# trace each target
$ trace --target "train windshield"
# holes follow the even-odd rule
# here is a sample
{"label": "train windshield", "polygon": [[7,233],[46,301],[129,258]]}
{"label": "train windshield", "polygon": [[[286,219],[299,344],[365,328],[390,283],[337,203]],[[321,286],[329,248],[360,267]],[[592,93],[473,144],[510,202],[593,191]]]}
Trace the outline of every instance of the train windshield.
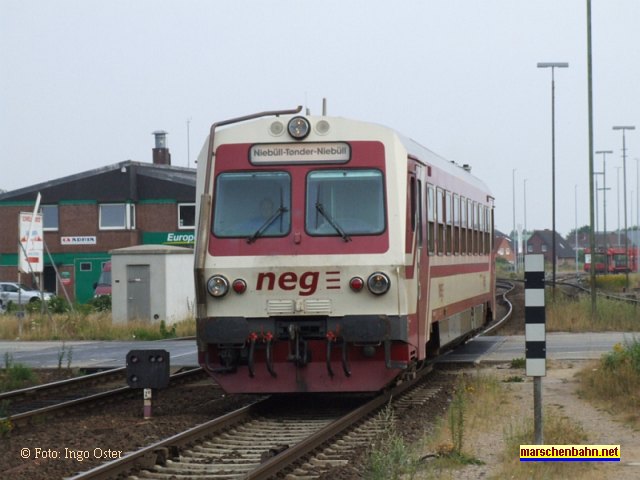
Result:
{"label": "train windshield", "polygon": [[253,241],[260,237],[276,237],[285,235],[290,231],[291,215],[291,178],[286,172],[235,172],[219,174],[216,181],[215,202],[212,230],[216,236],[226,238],[245,237]]}
{"label": "train windshield", "polygon": [[327,236],[366,235],[383,233],[385,226],[383,182],[382,173],[377,170],[321,170],[310,172],[307,179],[306,216],[306,231],[311,235]]}

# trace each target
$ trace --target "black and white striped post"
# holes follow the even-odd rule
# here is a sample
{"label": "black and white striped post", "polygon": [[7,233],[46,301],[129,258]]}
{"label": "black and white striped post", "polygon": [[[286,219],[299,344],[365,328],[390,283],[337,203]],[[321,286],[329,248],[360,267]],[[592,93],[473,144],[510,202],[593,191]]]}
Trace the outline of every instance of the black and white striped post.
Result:
{"label": "black and white striped post", "polygon": [[526,375],[533,377],[534,387],[534,427],[536,444],[543,445],[542,424],[542,377],[546,375],[546,324],[545,301],[544,266],[544,256],[541,254],[525,255],[525,333],[526,355]]}

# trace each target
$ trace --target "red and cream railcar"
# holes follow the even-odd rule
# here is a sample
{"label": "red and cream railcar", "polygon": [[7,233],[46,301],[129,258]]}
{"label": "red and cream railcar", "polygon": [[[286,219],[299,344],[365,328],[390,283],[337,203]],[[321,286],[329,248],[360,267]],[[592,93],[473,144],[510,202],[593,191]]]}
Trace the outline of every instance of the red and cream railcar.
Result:
{"label": "red and cream railcar", "polygon": [[377,391],[448,343],[464,338],[483,324],[494,312],[493,199],[486,186],[466,169],[445,160],[387,127],[335,117],[303,116],[297,110],[264,113],[214,124],[198,160],[199,217],[196,244],[197,335],[199,362],[228,393]]}

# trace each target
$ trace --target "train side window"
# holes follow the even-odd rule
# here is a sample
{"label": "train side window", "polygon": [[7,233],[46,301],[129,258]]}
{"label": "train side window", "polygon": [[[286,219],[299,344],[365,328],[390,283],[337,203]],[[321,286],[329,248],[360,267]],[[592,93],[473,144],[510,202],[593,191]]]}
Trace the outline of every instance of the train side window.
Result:
{"label": "train side window", "polygon": [[489,214],[490,210],[488,206],[485,206],[484,212],[485,214],[485,254],[489,254],[491,252],[491,248],[490,233],[491,230],[490,225],[490,218]]}
{"label": "train side window", "polygon": [[417,182],[417,217],[418,239],[418,246],[422,248],[423,242],[423,209],[422,204],[423,206],[422,199],[423,195],[422,194],[422,183],[419,179]]}
{"label": "train side window", "polygon": [[435,253],[435,245],[436,231],[435,227],[436,217],[436,212],[435,191],[433,186],[428,184],[427,188],[427,240],[428,252],[431,254]]}
{"label": "train side window", "polygon": [[476,233],[478,240],[477,245],[477,249],[476,253],[481,255],[483,251],[482,234],[482,205],[478,203],[476,205]]}
{"label": "train side window", "polygon": [[447,239],[446,248],[446,254],[452,254],[453,232],[453,219],[452,198],[452,194],[449,192],[445,192],[445,203],[446,225],[446,235]]}
{"label": "train side window", "polygon": [[460,253],[460,200],[458,194],[453,194],[453,251],[456,255]]}
{"label": "train side window", "polygon": [[493,252],[494,244],[494,238],[495,234],[494,225],[494,212],[493,207],[489,207],[490,228],[489,234],[490,236],[490,248],[488,253],[490,254]]}
{"label": "train side window", "polygon": [[443,254],[445,250],[446,235],[445,234],[445,215],[444,208],[445,210],[444,191],[438,187],[436,190],[436,203],[437,207],[436,209],[437,231],[437,242],[436,242],[438,254]]}
{"label": "train side window", "polygon": [[469,255],[473,254],[474,243],[473,226],[473,203],[471,199],[467,199],[467,210],[468,214],[467,218],[468,222],[468,226],[467,235],[468,239],[467,252]]}
{"label": "train side window", "polygon": [[478,227],[479,245],[479,249],[478,253],[482,255],[484,252],[484,206],[478,203]]}
{"label": "train side window", "polygon": [[473,232],[476,237],[475,248],[472,252],[479,255],[482,253],[482,237],[480,234],[480,217],[481,205],[477,202],[473,202],[473,210],[474,208],[473,217]]}
{"label": "train side window", "polygon": [[467,213],[466,200],[463,196],[460,199],[460,216],[461,232],[461,236],[460,243],[461,241],[460,251],[464,256],[467,252]]}

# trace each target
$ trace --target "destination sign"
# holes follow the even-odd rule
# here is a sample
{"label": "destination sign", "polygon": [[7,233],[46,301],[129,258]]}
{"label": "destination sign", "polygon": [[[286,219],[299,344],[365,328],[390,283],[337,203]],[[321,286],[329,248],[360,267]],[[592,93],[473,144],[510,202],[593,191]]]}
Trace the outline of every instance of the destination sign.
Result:
{"label": "destination sign", "polygon": [[345,163],[350,160],[351,152],[349,144],[342,142],[331,142],[329,143],[293,143],[259,144],[253,145],[250,150],[250,163],[255,164],[310,163]]}

